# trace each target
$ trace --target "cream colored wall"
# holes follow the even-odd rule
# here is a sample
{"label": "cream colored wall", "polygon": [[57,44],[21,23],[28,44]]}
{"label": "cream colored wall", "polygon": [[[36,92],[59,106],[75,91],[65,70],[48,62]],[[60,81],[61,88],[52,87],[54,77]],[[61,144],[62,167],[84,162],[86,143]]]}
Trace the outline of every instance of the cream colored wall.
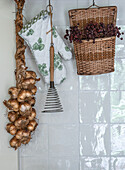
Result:
{"label": "cream colored wall", "polygon": [[15,79],[14,75],[15,63],[14,59],[15,47],[15,41],[14,26],[14,22],[15,14],[11,12],[15,10],[15,7],[14,0],[0,0],[0,80],[1,78],[0,83],[0,170],[18,170],[17,162],[18,164],[17,157],[17,151],[13,151],[15,150],[9,148],[9,143],[8,143],[11,137],[10,135],[6,133],[5,128],[7,122],[7,117],[5,116],[6,112],[6,108],[3,105],[2,101],[9,98],[9,95],[7,94],[8,88],[15,85]]}

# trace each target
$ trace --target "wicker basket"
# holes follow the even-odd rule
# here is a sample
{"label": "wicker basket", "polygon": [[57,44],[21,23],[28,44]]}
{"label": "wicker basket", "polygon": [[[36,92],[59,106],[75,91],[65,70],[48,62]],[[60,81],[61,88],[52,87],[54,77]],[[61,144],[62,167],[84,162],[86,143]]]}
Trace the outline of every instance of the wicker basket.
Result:
{"label": "wicker basket", "polygon": [[[114,67],[115,47],[115,43],[116,37],[110,37],[106,38],[100,38],[96,39],[95,43],[93,43],[93,40],[88,41],[83,39],[82,43],[78,43],[74,42],[73,41],[75,54],[77,65],[77,74],[80,75],[93,75],[109,73],[114,71]],[[115,7],[105,7],[97,8],[79,9],[69,10],[70,24],[72,26],[76,26],[79,22],[79,27],[82,29],[89,23],[92,21],[98,23],[103,22],[105,25],[113,23],[115,25],[116,25],[117,7],[113,6]]]}

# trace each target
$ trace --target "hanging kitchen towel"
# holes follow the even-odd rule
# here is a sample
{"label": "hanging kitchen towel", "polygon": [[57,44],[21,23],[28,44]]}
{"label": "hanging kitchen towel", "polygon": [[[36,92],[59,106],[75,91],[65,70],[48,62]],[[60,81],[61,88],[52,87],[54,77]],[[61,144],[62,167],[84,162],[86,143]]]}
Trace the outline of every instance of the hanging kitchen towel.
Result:
{"label": "hanging kitchen towel", "polygon": [[[44,11],[41,11],[39,15],[38,15],[34,18],[27,24],[23,27],[23,28],[19,33],[19,34],[26,42],[30,48],[31,51],[36,60],[36,62],[38,66],[38,68],[46,83],[49,84],[50,80],[50,70],[49,72],[50,66],[50,52],[51,34],[50,17],[48,13],[49,12],[42,10]],[[55,55],[54,58],[54,73],[55,79],[54,77],[55,84],[59,84],[63,82],[66,78],[66,69],[63,63],[62,62],[61,57],[66,60],[70,60],[72,58],[72,54],[70,50],[66,45],[62,39],[59,35],[55,27],[53,27],[53,31],[52,29],[54,40]]]}

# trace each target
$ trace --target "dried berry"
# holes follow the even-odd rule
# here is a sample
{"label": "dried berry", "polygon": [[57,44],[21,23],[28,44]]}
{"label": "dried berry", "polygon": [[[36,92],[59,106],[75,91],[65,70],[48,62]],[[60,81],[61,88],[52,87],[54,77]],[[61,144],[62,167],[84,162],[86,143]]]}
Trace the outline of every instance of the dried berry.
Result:
{"label": "dried berry", "polygon": [[71,44],[74,40],[74,42],[81,43],[83,39],[84,40],[86,39],[88,41],[91,39],[93,39],[93,43],[95,43],[95,39],[98,38],[102,38],[107,37],[116,36],[122,40],[124,39],[119,37],[124,34],[122,31],[122,33],[118,30],[121,30],[121,27],[114,26],[114,24],[113,23],[105,25],[104,23],[99,23],[99,24],[91,22],[89,23],[88,23],[84,29],[84,30],[79,29],[79,24],[77,24],[77,26],[70,27],[70,31],[66,30],[66,35],[64,37],[67,41],[69,38],[69,40]]}

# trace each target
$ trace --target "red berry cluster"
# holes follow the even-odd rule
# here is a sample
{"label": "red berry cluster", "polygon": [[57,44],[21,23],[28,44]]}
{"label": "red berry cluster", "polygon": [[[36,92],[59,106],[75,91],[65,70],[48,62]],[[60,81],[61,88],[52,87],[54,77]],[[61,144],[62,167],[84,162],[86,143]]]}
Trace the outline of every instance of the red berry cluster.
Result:
{"label": "red berry cluster", "polygon": [[78,26],[73,26],[75,27],[70,27],[70,30],[67,29],[66,31],[66,35],[64,37],[67,41],[68,39],[68,37],[71,44],[72,42],[73,41],[81,43],[82,41],[82,39],[83,31],[78,28]]}
{"label": "red berry cluster", "polygon": [[70,26],[70,30],[66,30],[66,33],[64,37],[67,41],[69,38],[71,44],[73,40],[74,41],[80,43],[83,41],[81,40],[85,40],[89,41],[91,38],[93,41],[93,43],[95,43],[95,39],[98,38],[102,38],[107,37],[116,36],[122,40],[124,39],[120,36],[124,34],[122,31],[122,33],[120,32],[121,28],[113,25],[114,24],[110,24],[106,25],[103,23],[96,23],[90,22],[92,23],[87,24],[87,26],[82,30],[79,29],[79,23],[77,26],[71,27]]}

